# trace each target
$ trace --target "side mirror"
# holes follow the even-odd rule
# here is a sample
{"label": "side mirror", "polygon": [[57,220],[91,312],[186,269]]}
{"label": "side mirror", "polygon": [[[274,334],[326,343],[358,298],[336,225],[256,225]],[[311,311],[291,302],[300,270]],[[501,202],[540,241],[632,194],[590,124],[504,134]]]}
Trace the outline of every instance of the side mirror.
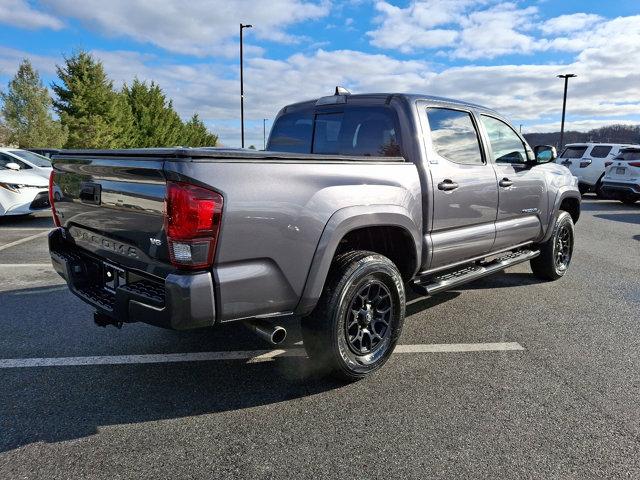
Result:
{"label": "side mirror", "polygon": [[5,167],[12,170],[16,171],[20,170],[20,165],[14,162],[10,162],[6,164],[5,163]]}
{"label": "side mirror", "polygon": [[554,161],[557,157],[557,152],[555,147],[550,145],[539,145],[534,147],[535,163],[540,164],[546,163]]}

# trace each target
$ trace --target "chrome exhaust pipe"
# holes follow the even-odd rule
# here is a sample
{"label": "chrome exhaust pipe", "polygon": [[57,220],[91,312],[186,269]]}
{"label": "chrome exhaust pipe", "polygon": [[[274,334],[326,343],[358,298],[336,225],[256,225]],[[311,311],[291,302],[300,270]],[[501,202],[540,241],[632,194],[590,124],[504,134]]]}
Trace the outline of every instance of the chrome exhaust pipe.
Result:
{"label": "chrome exhaust pipe", "polygon": [[263,320],[255,319],[242,322],[248,329],[264,340],[274,345],[281,344],[286,338],[287,333],[285,328],[281,326],[271,324]]}

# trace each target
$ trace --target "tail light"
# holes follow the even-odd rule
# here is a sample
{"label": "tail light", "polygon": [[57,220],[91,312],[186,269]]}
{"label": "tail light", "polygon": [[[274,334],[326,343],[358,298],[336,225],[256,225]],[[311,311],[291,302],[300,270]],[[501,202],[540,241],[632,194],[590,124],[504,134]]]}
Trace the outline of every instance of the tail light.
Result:
{"label": "tail light", "polygon": [[53,220],[56,227],[61,227],[61,223],[57,214],[55,206],[55,191],[54,193],[55,187],[55,172],[53,169],[49,178],[49,186],[48,191],[49,201],[51,208]]}
{"label": "tail light", "polygon": [[613,164],[613,161],[608,161],[604,163],[605,168],[607,168]]}
{"label": "tail light", "polygon": [[633,162],[629,162],[628,165],[635,167],[640,167],[640,162],[634,161]]}
{"label": "tail light", "polygon": [[220,227],[222,212],[223,198],[219,193],[197,186],[180,182],[168,182],[165,203],[165,225],[171,262],[174,266],[184,269],[200,269],[210,267],[213,262]]}

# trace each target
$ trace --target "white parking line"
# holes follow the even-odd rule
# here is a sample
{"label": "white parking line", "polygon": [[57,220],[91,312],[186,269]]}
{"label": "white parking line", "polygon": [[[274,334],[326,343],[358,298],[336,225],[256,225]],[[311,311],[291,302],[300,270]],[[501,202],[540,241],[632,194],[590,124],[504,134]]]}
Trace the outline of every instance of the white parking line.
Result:
{"label": "white parking line", "polygon": [[0,227],[0,231],[49,231],[53,228],[51,227],[27,227],[23,228],[17,227],[14,228],[10,227]]}
{"label": "white parking line", "polygon": [[[302,347],[289,349],[240,351],[195,352],[187,353],[130,355],[71,357],[30,358],[0,359],[0,369],[35,367],[78,366],[97,365],[141,364],[213,361],[246,360],[248,364],[267,361],[283,357],[303,357],[307,355]],[[525,349],[517,342],[495,343],[403,345],[398,345],[394,353],[398,354],[493,351],[521,351]]]}
{"label": "white parking line", "polygon": [[0,268],[16,268],[20,267],[37,268],[50,267],[53,271],[53,267],[51,263],[21,263],[17,264],[0,264]]}
{"label": "white parking line", "polygon": [[37,238],[46,236],[49,232],[49,230],[35,234],[10,243],[0,246],[0,251],[2,251],[14,246],[22,244]]}

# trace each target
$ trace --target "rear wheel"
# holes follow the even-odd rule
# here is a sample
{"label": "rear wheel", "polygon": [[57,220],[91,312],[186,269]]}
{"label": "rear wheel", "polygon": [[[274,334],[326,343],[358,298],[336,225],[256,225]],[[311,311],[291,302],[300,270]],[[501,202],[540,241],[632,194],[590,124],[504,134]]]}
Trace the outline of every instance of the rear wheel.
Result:
{"label": "rear wheel", "polygon": [[534,275],[539,278],[546,280],[555,280],[561,278],[566,272],[568,268],[572,257],[574,241],[574,226],[573,221],[569,213],[565,211],[560,211],[551,236],[546,242],[540,245],[540,255],[530,261],[531,267]]}
{"label": "rear wheel", "polygon": [[341,255],[334,260],[322,295],[314,311],[302,321],[302,334],[305,347],[309,356],[321,372],[350,381],[358,380],[380,368],[392,354],[401,332],[405,313],[405,292],[402,278],[396,266],[387,257],[367,251],[354,251]]}

